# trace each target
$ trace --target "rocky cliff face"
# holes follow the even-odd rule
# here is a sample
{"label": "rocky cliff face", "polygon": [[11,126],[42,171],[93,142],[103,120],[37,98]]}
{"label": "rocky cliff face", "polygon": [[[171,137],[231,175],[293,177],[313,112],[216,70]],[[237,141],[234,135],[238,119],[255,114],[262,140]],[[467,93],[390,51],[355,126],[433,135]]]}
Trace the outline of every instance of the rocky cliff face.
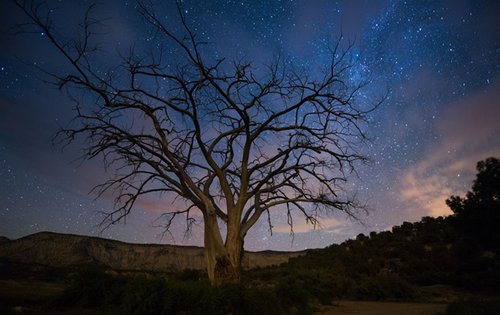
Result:
{"label": "rocky cliff face", "polygon": [[[115,270],[160,271],[191,269],[201,270],[205,268],[203,248],[196,247],[149,244],[130,244],[101,238],[46,232],[41,232],[15,240],[8,240],[0,243],[0,259],[21,263],[38,264],[54,267],[68,267],[93,262],[101,263]],[[243,267],[247,269],[257,267],[276,265],[286,262],[289,258],[301,255],[306,252],[285,252],[266,251],[262,252],[245,252]]]}

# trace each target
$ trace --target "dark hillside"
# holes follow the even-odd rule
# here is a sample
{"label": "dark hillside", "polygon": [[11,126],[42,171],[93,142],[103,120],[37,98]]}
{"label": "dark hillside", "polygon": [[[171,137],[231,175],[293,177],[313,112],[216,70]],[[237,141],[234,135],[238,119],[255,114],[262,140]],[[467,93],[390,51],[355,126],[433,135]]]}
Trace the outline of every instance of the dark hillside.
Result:
{"label": "dark hillside", "polygon": [[425,298],[425,291],[421,287],[441,286],[445,285],[469,291],[500,291],[500,260],[497,253],[479,244],[472,244],[460,236],[455,218],[435,218],[425,217],[420,222],[412,223],[405,222],[389,231],[377,233],[373,232],[368,236],[361,234],[354,240],[349,240],[339,245],[333,245],[326,248],[308,251],[306,255],[295,258],[277,268],[254,270],[250,277],[263,280],[276,279],[285,277],[316,288],[320,291],[331,292],[338,298],[369,299],[399,299],[408,300]]}
{"label": "dark hillside", "polygon": [[362,234],[339,245],[332,245],[326,248],[308,251],[306,255],[292,259],[279,268],[263,269],[254,272],[251,277],[263,280],[286,276],[300,285],[314,286],[317,291],[332,292],[338,298],[371,299],[419,299],[425,297],[426,290],[421,287],[449,286],[473,292],[500,292],[500,243],[497,225],[500,220],[500,159],[490,158],[477,164],[478,175],[471,189],[464,198],[453,196],[446,201],[455,214],[445,218],[424,217],[420,222],[413,223],[405,222],[389,231],[373,232],[367,236]]}

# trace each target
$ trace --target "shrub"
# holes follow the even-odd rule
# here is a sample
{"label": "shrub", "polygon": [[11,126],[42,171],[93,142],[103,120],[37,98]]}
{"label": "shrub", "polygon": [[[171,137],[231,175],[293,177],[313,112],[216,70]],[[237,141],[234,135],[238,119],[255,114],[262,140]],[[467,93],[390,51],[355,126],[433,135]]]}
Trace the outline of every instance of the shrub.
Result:
{"label": "shrub", "polygon": [[235,284],[228,284],[217,287],[212,287],[207,280],[191,280],[181,281],[160,276],[142,275],[130,277],[113,276],[106,273],[104,269],[98,266],[92,266],[81,271],[75,278],[72,286],[56,304],[105,310],[107,314],[129,314],[133,315],[158,314],[179,314],[194,315],[199,314],[214,315],[287,314],[293,313],[310,314],[310,309],[298,283],[292,282],[292,290],[284,286],[258,286]]}
{"label": "shrub", "polygon": [[413,299],[416,295],[416,289],[410,284],[396,275],[389,274],[385,275],[381,275],[363,278],[356,282],[352,292],[353,297],[360,299],[382,300],[387,299]]}
{"label": "shrub", "polygon": [[283,309],[288,309],[291,313],[302,314],[312,314],[312,311],[308,303],[312,296],[310,292],[306,289],[309,288],[303,278],[297,277],[287,276],[289,277],[283,277],[278,283],[276,287],[276,292],[281,304]]}
{"label": "shrub", "polygon": [[76,275],[70,288],[63,294],[61,298],[55,301],[55,304],[70,305],[78,305],[84,307],[99,307],[103,305],[112,304],[114,299],[118,293],[120,287],[125,281],[125,279],[118,277],[114,277],[106,273],[104,267],[96,264],[91,264],[81,269]]}

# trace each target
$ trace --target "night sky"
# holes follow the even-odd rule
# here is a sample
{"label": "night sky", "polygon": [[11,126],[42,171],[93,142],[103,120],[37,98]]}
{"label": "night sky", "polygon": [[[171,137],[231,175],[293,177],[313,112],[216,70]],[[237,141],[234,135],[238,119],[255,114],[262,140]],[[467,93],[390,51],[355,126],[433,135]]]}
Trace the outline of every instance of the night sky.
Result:
{"label": "night sky", "polygon": [[[353,82],[367,78],[372,82],[361,93],[366,101],[388,94],[388,98],[378,110],[370,114],[370,126],[367,132],[371,140],[362,150],[372,161],[358,167],[358,177],[353,177],[346,187],[369,205],[369,215],[360,214],[363,224],[348,219],[341,214],[326,218],[317,230],[297,216],[293,243],[286,220],[275,222],[272,236],[266,224],[257,224],[249,233],[245,245],[248,250],[295,250],[328,246],[363,233],[386,230],[405,221],[418,221],[421,217],[450,215],[444,199],[454,194],[462,195],[469,189],[475,174],[475,162],[490,156],[500,156],[500,1],[330,1],[301,0],[291,1],[198,1],[183,1],[184,12],[190,25],[201,39],[210,43],[212,52],[229,60],[243,57],[254,60],[256,66],[267,64],[277,53],[285,56],[288,63],[308,68],[327,61],[326,50],[342,32],[346,38],[356,42],[352,55],[356,63],[350,74]],[[129,242],[191,244],[202,245],[202,225],[195,228],[189,238],[184,237],[181,225],[173,227],[173,236],[163,235],[155,220],[168,206],[168,201],[144,200],[127,219],[126,224],[117,224],[102,232],[95,226],[101,221],[98,212],[112,208],[112,199],[97,199],[88,191],[108,178],[99,159],[82,163],[78,158],[81,147],[76,143],[64,150],[50,143],[60,126],[65,126],[72,117],[72,102],[57,90],[43,82],[44,76],[33,65],[53,71],[63,70],[68,66],[51,46],[44,33],[14,35],[11,27],[26,20],[11,3],[0,3],[0,198],[0,235],[16,238],[40,231],[49,231],[100,236]],[[97,62],[110,67],[118,63],[116,51],[126,51],[130,45],[150,45],[153,39],[136,12],[135,1],[105,1],[94,10],[98,18],[104,18],[99,38],[102,42],[103,54]],[[56,9],[52,14],[62,36],[69,36],[90,1],[48,1]],[[174,29],[179,28],[174,1],[164,1],[164,5],[159,12]]]}

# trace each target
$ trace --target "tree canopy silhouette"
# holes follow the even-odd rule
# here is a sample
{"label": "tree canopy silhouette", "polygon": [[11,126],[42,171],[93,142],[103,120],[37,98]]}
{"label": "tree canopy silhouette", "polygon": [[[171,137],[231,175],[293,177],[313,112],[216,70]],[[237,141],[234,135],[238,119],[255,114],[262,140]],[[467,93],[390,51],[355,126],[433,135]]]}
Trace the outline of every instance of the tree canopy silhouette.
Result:
{"label": "tree canopy silhouette", "polygon": [[500,159],[491,157],[477,163],[477,174],[472,186],[471,190],[467,192],[464,198],[457,196],[452,196],[446,200],[447,204],[454,213],[461,231],[470,237],[475,239],[484,245],[499,252],[500,246],[500,237],[498,231],[498,222],[500,222]]}
{"label": "tree canopy silhouette", "polygon": [[115,208],[106,214],[103,224],[108,226],[124,219],[141,197],[147,194],[169,193],[182,201],[165,207],[170,209],[163,215],[166,230],[170,228],[175,218],[184,216],[187,230],[199,217],[203,217],[205,253],[209,279],[215,284],[239,279],[245,238],[249,231],[263,215],[272,230],[272,210],[283,212],[293,233],[294,212],[303,216],[307,222],[316,225],[323,211],[340,211],[352,216],[359,205],[344,185],[350,172],[355,170],[356,162],[366,158],[357,151],[366,138],[363,128],[367,116],[380,102],[360,106],[354,98],[364,83],[356,84],[348,80],[352,64],[349,55],[352,44],[345,44],[341,36],[331,49],[326,62],[317,72],[293,68],[280,58],[263,68],[242,60],[231,62],[208,55],[202,42],[188,25],[181,2],[177,3],[180,31],[172,31],[152,7],[139,3],[138,12],[156,35],[155,40],[176,51],[176,61],[167,63],[168,53],[155,47],[146,55],[136,51],[121,57],[120,76],[101,70],[92,57],[99,52],[92,40],[99,24],[92,16],[90,6],[81,25],[81,36],[64,42],[49,16],[49,11],[31,1],[16,1],[16,3],[67,61],[72,71],[50,74],[59,88],[82,95],[76,98],[75,116],[72,124],[59,133],[59,140],[71,142],[79,136],[86,140],[86,158],[103,158],[106,167],[116,169],[116,176],[96,188],[100,194],[112,190],[116,195]]}

